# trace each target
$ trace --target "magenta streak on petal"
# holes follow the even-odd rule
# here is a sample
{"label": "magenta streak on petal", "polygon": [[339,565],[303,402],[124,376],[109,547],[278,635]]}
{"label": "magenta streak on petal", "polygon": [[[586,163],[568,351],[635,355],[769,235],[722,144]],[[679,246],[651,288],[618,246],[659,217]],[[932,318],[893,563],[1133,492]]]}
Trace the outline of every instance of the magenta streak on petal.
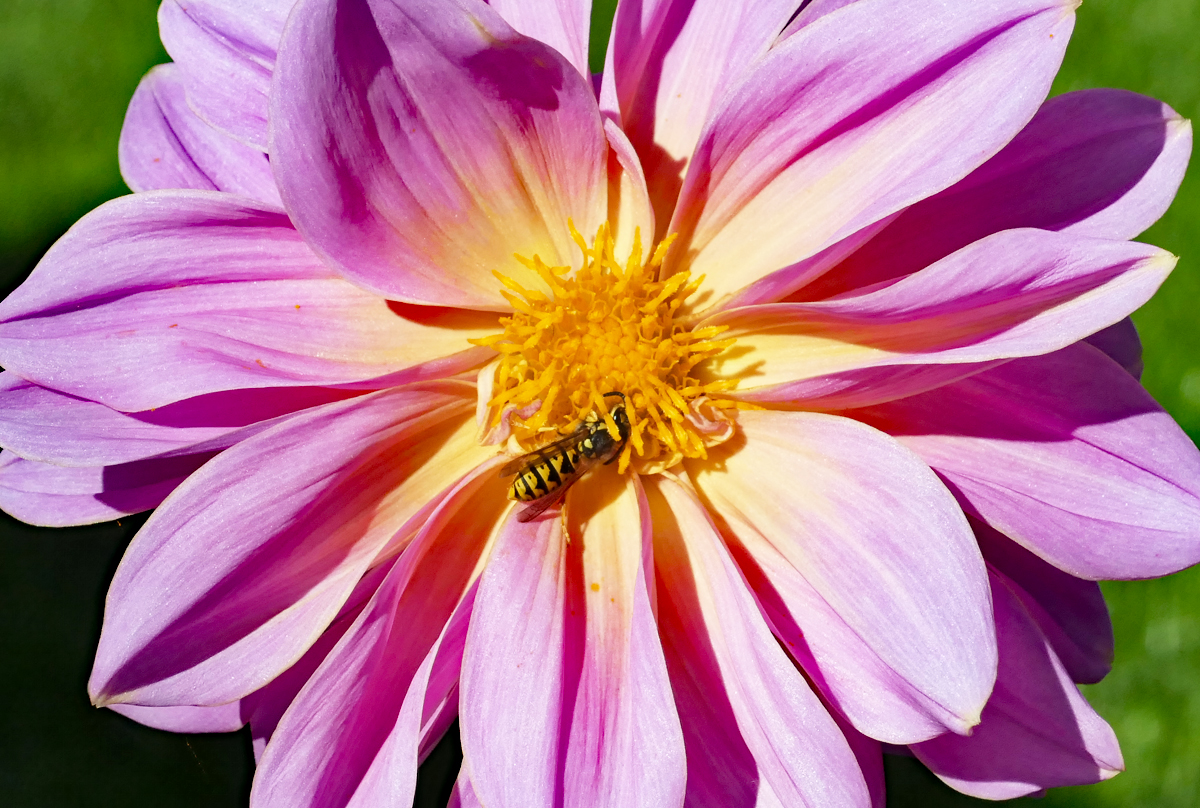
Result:
{"label": "magenta streak on petal", "polygon": [[267,141],[267,98],[276,52],[293,0],[164,0],[159,11],[160,35],[167,50],[180,69],[190,104],[204,120],[233,137],[266,152]]}
{"label": "magenta streak on petal", "polygon": [[125,414],[101,404],[37,386],[6,371],[0,374],[0,445],[24,458],[66,466],[95,466],[120,464],[148,458],[212,452],[227,447],[272,425],[277,420],[304,409],[359,395],[354,391],[316,387],[270,388],[225,391],[192,398],[147,411]]}
{"label": "magenta streak on petal", "polygon": [[127,551],[111,586],[90,691],[96,699],[156,705],[224,703],[256,690],[298,660],[339,611],[376,555],[411,520],[425,521],[436,495],[488,456],[465,438],[474,391],[466,384],[446,382],[388,391],[314,408],[225,451],[192,477],[151,517]]}
{"label": "magenta streak on petal", "polygon": [[936,391],[852,414],[898,437],[946,480],[966,510],[1057,567],[1075,576],[1092,579],[1149,577],[1166,574],[1200,562],[1200,452],[1176,424],[1122,368],[1090,345],[1080,344],[1049,355],[1019,360]]}
{"label": "magenta streak on petal", "polygon": [[476,0],[370,0],[302,0],[294,11],[283,42],[272,92],[272,160],[285,204],[301,232],[327,261],[360,286],[397,300],[503,311],[509,308],[491,271],[498,270],[533,288],[544,284],[512,255],[538,255],[550,265],[575,264],[578,251],[567,231],[567,218],[591,236],[605,216],[607,146],[593,92],[579,72],[552,48],[514,32],[493,9]]}
{"label": "magenta streak on petal", "polygon": [[720,683],[738,730],[762,778],[783,806],[868,806],[871,798],[855,757],[840,730],[771,633],[759,607],[698,499],[681,485],[664,479],[647,488],[653,509],[660,627],[669,656],[682,670],[672,670],[674,676],[696,676],[691,671],[701,671],[701,683]]}
{"label": "magenta streak on petal", "polygon": [[1170,203],[1184,175],[1191,149],[1191,126],[1163,102],[1123,90],[1094,89],[1064,94],[1046,101],[1031,122],[1002,151],[963,180],[904,211],[890,226],[831,272],[797,292],[796,300],[820,299],[910,274],[981,238],[1006,229],[1031,227],[1113,239],[1132,239],[1158,219]]}
{"label": "magenta streak on petal", "polygon": [[442,502],[394,565],[354,624],[324,660],[283,717],[264,754],[251,803],[255,806],[291,806],[299,802],[314,807],[368,804],[411,805],[423,727],[453,690],[473,594],[470,584],[479,556],[506,505],[501,482],[495,473],[500,457],[469,474]]}
{"label": "magenta streak on petal", "polygon": [[66,467],[22,459],[8,450],[0,453],[0,509],[20,520],[37,526],[58,527],[99,523],[155,508],[193,472],[213,456],[212,452],[161,459],[150,459],[99,467]]}
{"label": "magenta streak on petal", "polygon": [[154,67],[141,82],[130,103],[121,133],[118,152],[122,176],[133,191],[168,189],[218,190],[244,195],[277,207],[282,206],[267,157],[262,151],[237,141],[202,121],[186,104],[182,79],[177,65],[167,64]]}
{"label": "magenta streak on petal", "polygon": [[986,799],[1009,799],[1037,792],[1044,788],[1091,783],[1110,778],[1125,768],[1114,732],[1083,698],[1014,592],[1012,583],[994,571],[991,576],[1000,654],[1000,667],[996,688],[974,733],[968,737],[948,735],[910,747],[936,775],[961,792]]}
{"label": "magenta streak on petal", "polygon": [[1072,576],[1052,566],[982,522],[971,519],[972,525],[985,559],[989,565],[1014,583],[1013,591],[1043,633],[1066,670],[1076,683],[1096,683],[1110,671],[1114,657],[1114,635],[1106,604],[1098,584]]}

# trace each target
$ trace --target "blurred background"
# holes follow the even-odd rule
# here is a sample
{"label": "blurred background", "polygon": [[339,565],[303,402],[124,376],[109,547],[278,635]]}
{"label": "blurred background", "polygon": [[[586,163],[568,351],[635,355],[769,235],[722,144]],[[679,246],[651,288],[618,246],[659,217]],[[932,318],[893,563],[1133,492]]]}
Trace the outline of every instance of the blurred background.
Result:
{"label": "blurred background", "polygon": [[[253,768],[248,734],[178,736],[149,729],[89,705],[85,691],[108,581],[142,517],[87,528],[47,530],[28,527],[0,514],[0,692],[9,694],[0,715],[0,802],[12,808],[70,806],[245,806]],[[4,0],[0,7],[0,296],[13,289],[72,222],[107,199],[128,193],[117,169],[116,147],[125,107],[140,78],[152,65],[169,60],[157,38],[156,0]],[[1104,584],[1118,640],[1115,669],[1106,680],[1083,691],[1119,734],[1128,771],[1103,784],[1052,791],[1039,806],[1156,806],[1184,808],[1200,805],[1200,572],[1198,568],[1158,581]],[[1092,87],[1120,87],[1154,96],[1194,121],[1200,119],[1200,4],[1193,0],[1089,0],[1078,10],[1077,27],[1053,93]],[[1194,439],[1200,436],[1200,172],[1194,163],[1171,211],[1141,238],[1181,256],[1177,269],[1156,297],[1134,316],[1145,345],[1145,385]],[[986,804],[952,793],[911,758],[888,758],[888,806],[965,806]],[[442,805],[458,765],[457,738],[451,735],[426,763],[418,787],[418,806]],[[602,57],[615,0],[596,0],[592,53]]]}

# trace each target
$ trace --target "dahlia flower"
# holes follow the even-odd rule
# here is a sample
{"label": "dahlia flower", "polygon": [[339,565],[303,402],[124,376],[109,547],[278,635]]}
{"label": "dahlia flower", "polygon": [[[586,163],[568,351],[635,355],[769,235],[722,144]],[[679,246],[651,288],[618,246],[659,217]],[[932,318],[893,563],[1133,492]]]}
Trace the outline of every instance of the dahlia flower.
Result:
{"label": "dahlia flower", "polygon": [[[1137,383],[1141,351],[1129,318],[1173,269],[1174,256],[1131,240],[1166,210],[1190,156],[1190,126],[1161,102],[1108,89],[1045,98],[1074,24],[1073,0],[761,0],[649,0],[619,5],[602,76],[587,73],[587,0],[165,0],[159,24],[173,63],[152,70],[133,97],[120,143],[121,168],[135,194],[107,203],[75,224],[0,308],[0,503],[12,515],[43,526],[89,523],[156,507],[114,574],[89,690],[95,703],[178,732],[251,728],[259,763],[250,803],[257,807],[410,805],[419,762],[457,717],[464,751],[453,804],[499,806],[882,806],[882,749],[906,748],[958,791],[998,799],[1107,778],[1123,768],[1116,737],[1075,686],[1103,678],[1112,661],[1112,632],[1096,579],[1159,576],[1200,561],[1200,452]],[[557,438],[606,432],[618,451],[578,480],[539,471],[537,494],[561,479],[565,497],[531,519],[499,470]]]}

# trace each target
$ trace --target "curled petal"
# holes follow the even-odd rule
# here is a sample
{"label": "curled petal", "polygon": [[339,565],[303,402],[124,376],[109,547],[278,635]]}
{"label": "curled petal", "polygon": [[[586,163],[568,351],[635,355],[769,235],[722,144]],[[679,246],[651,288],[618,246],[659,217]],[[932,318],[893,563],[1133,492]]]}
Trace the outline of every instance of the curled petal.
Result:
{"label": "curled petal", "polygon": [[969,737],[947,735],[910,747],[937,776],[961,792],[986,799],[1009,799],[1035,793],[1049,787],[1092,783],[1111,778],[1125,768],[1114,732],[1080,695],[1048,643],[1003,576],[992,573],[992,585],[1000,658],[996,688],[983,713],[981,723]]}
{"label": "curled petal", "polygon": [[[715,710],[716,716],[732,717],[736,725],[713,728],[720,734],[739,733],[761,777],[782,806],[868,806],[870,796],[855,757],[840,730],[772,635],[759,607],[699,501],[680,484],[659,478],[650,499],[653,514],[660,629],[673,681],[680,680],[677,689],[704,688],[707,698],[728,702]],[[706,783],[709,788],[720,787],[719,781]]]}
{"label": "curled petal", "polygon": [[706,275],[712,305],[769,274],[816,254],[856,232],[960,180],[1011,140],[1036,112],[1061,61],[1074,20],[1072,0],[982,0],[965,6],[933,0],[867,0],[843,7],[802,28],[769,51],[740,83],[725,93],[709,117],[690,165],[670,229],[680,234],[672,268]]}
{"label": "curled petal", "polygon": [[226,450],[191,478],[146,524],[129,547],[110,588],[102,634],[89,689],[95,701],[152,705],[217,704],[240,698],[264,685],[298,660],[336,616],[371,563],[406,524],[421,525],[443,491],[495,452],[475,445],[470,413],[474,389],[463,383],[445,382],[386,391],[313,409]]}
{"label": "curled petal", "polygon": [[177,64],[155,66],[143,79],[130,102],[121,134],[118,152],[122,176],[132,190],[143,191],[170,188],[224,191],[247,196],[277,207],[282,206],[267,157],[262,151],[235,140],[201,120],[187,105],[184,95],[184,84]]}
{"label": "curled petal", "polygon": [[1092,89],[1059,95],[1045,102],[1027,126],[998,154],[955,185],[907,209],[880,234],[828,274],[798,294],[811,301],[913,273],[976,240],[1006,229],[1030,227],[1119,240],[1134,238],[1164,214],[1182,180],[1192,148],[1191,125],[1163,102],[1123,90]]}
{"label": "curled petal", "polygon": [[961,510],[939,480],[916,456],[883,434],[848,419],[814,413],[755,411],[739,413],[739,437],[711,451],[709,461],[688,461],[687,468],[723,528],[755,563],[746,568],[786,645],[801,658],[808,653],[817,665],[811,673],[832,700],[862,732],[888,740],[927,738],[947,729],[965,733],[977,720],[995,676],[995,645],[983,559]]}
{"label": "curled petal", "polygon": [[180,69],[190,104],[208,123],[265,152],[267,142],[267,98],[277,50],[287,17],[295,0],[165,0],[159,8],[160,35],[167,50]]}
{"label": "curled petal", "polygon": [[568,219],[589,236],[605,218],[607,144],[592,89],[580,73],[551,47],[516,33],[495,11],[479,0],[370,0],[301,0],[293,13],[281,50],[272,93],[272,161],[284,201],[298,228],[321,255],[353,282],[391,298],[417,303],[508,310],[492,271],[500,271],[531,289],[545,283],[513,255],[537,256],[550,265],[575,265],[578,253],[567,228]]}
{"label": "curled petal", "polygon": [[848,297],[811,303],[785,303],[730,310],[706,319],[702,325],[727,325],[738,344],[714,361],[712,374],[739,379],[738,397],[759,402],[804,402],[806,407],[829,409],[863,406],[928,390],[980,370],[990,362],[1058,350],[1126,316],[1151,296],[1174,266],[1175,256],[1147,245],[1081,237],[1034,230],[1016,230],[995,234],[887,287]]}
{"label": "curled petal", "polygon": [[0,509],[20,520],[37,526],[58,527],[99,523],[155,508],[193,472],[213,456],[212,452],[164,459],[152,459],[100,467],[67,467],[23,459],[8,450],[0,453]]}
{"label": "curled petal", "polygon": [[929,393],[852,414],[892,434],[918,454],[946,480],[966,510],[1047,561],[1077,577],[1094,579],[1154,577],[1200,562],[1200,453],[1182,430],[1122,368],[1090,345],[1080,344],[1049,355],[1019,360]]}
{"label": "curled petal", "polygon": [[126,411],[141,411],[202,394],[240,388],[322,385],[370,380],[390,374],[390,385],[457,373],[486,359],[486,349],[470,350],[464,339],[484,335],[494,328],[494,316],[390,303],[337,278],[314,256],[284,214],[240,197],[203,191],[158,191],[113,200],[82,219],[44,257],[28,281],[0,304],[0,360],[6,368],[42,385]]}

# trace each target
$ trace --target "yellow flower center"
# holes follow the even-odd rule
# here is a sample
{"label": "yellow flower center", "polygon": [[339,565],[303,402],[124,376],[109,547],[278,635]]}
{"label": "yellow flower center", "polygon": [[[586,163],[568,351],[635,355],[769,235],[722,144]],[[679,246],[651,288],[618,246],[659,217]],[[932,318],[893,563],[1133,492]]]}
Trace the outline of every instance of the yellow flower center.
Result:
{"label": "yellow flower center", "polygon": [[737,385],[724,379],[703,384],[692,374],[697,365],[727,349],[735,340],[715,339],[726,327],[689,328],[681,316],[686,299],[696,292],[703,278],[692,280],[686,271],[659,281],[660,268],[674,236],[663,240],[644,263],[639,232],[623,267],[614,256],[614,240],[608,225],[601,225],[591,247],[569,221],[570,232],[583,253],[582,265],[572,275],[568,266],[548,266],[538,257],[516,257],[542,279],[551,294],[528,289],[496,271],[515,313],[499,320],[504,332],[474,341],[499,352],[488,410],[488,428],[500,427],[504,418],[511,418],[512,435],[526,452],[558,433],[567,433],[593,414],[604,419],[614,440],[619,436],[609,410],[619,400],[603,396],[612,391],[624,393],[631,431],[618,462],[622,473],[637,457],[637,470],[664,469],[686,457],[705,457],[707,447],[727,439],[732,430],[730,417],[737,404],[721,395]]}

